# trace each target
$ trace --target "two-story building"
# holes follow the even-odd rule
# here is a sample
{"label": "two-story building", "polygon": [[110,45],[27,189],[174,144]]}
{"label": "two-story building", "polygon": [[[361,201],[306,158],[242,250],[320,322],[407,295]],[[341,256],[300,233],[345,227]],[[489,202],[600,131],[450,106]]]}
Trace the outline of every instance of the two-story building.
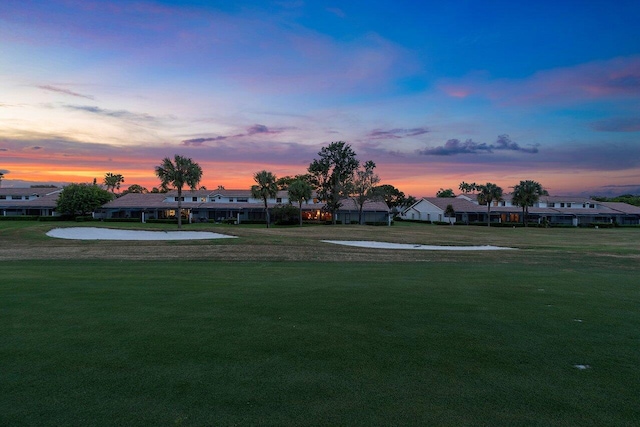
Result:
{"label": "two-story building", "polygon": [[[264,200],[252,197],[250,190],[231,190],[220,189],[212,190],[183,191],[181,203],[182,215],[191,222],[202,222],[212,220],[218,222],[231,219],[239,223],[250,221],[265,221]],[[177,190],[166,193],[130,193],[113,200],[106,204],[95,215],[99,218],[138,218],[142,220],[172,218],[176,216],[178,207],[178,199]],[[324,210],[325,204],[315,197],[302,204],[303,221],[331,221],[331,214]],[[367,201],[363,207],[364,222],[389,222],[389,209],[384,202]],[[352,200],[345,199],[336,215],[339,222],[348,223],[358,223],[358,208]],[[287,191],[279,191],[275,197],[267,200],[267,207],[270,209],[290,203]]]}
{"label": "two-story building", "polygon": [[0,188],[0,216],[28,215],[37,216],[55,216],[56,201],[62,189],[60,188]]}
{"label": "two-story building", "polygon": [[[571,225],[576,226],[597,223],[615,223],[621,225],[640,225],[640,207],[629,205],[624,203],[600,202],[587,198],[572,196],[541,196],[538,202],[528,209],[528,221],[558,225]],[[492,202],[488,212],[487,206],[478,204],[476,195],[463,195],[453,198],[445,198],[429,197],[420,199],[401,213],[401,218],[409,220],[434,221],[450,221],[445,216],[446,206],[451,204],[455,212],[455,218],[451,221],[464,223],[477,222],[487,222],[487,214],[492,222],[522,222],[522,208],[513,204],[511,194],[504,195],[502,200]]]}

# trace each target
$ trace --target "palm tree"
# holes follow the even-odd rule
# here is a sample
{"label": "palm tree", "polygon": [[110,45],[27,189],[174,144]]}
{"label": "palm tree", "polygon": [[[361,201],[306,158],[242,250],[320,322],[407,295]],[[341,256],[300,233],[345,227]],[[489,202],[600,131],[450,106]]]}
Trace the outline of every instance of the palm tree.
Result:
{"label": "palm tree", "polygon": [[104,179],[104,183],[107,188],[108,191],[110,188],[112,193],[115,193],[115,189],[119,190],[122,183],[124,183],[124,177],[120,174],[115,174],[108,172],[110,173],[106,173]]}
{"label": "palm tree", "polygon": [[448,204],[446,207],[444,214],[444,216],[449,218],[450,225],[453,225],[453,223],[451,219],[453,217],[455,217],[455,211],[452,205],[453,204]]}
{"label": "palm tree", "polygon": [[307,181],[299,178],[294,180],[288,184],[288,194],[290,202],[297,202],[299,205],[299,223],[301,227],[303,222],[302,215],[302,203],[307,201],[311,199],[312,195],[312,188],[311,184]]}
{"label": "palm tree", "polygon": [[493,183],[488,182],[484,185],[476,185],[476,189],[479,191],[477,198],[479,203],[482,204],[487,203],[487,226],[490,226],[490,217],[491,203],[494,201],[498,201],[502,200],[503,191],[502,188]]}
{"label": "palm tree", "polygon": [[276,176],[273,173],[263,170],[254,174],[254,181],[258,184],[251,187],[251,191],[252,197],[262,199],[263,199],[266,216],[266,222],[267,228],[269,228],[270,220],[270,215],[267,202],[269,198],[274,198],[277,194],[278,188]]}
{"label": "palm tree", "polygon": [[358,223],[363,225],[363,208],[366,201],[372,197],[373,188],[379,183],[380,179],[378,175],[374,171],[376,165],[373,161],[369,160],[362,165],[362,169],[356,169],[354,178],[352,184],[352,199],[358,207],[359,218]]}
{"label": "palm tree", "polygon": [[161,165],[155,168],[155,173],[161,181],[161,188],[166,191],[170,185],[177,189],[178,195],[177,199],[178,203],[177,213],[178,221],[178,229],[182,228],[181,212],[182,190],[185,184],[189,186],[191,190],[195,190],[202,177],[202,170],[200,166],[189,158],[175,155],[173,163],[170,158],[164,158]]}
{"label": "palm tree", "polygon": [[466,194],[470,193],[477,190],[478,187],[476,183],[467,183],[463,181],[462,181],[459,186],[459,190]]}
{"label": "palm tree", "polygon": [[525,227],[527,226],[528,208],[533,206],[539,199],[543,195],[548,195],[548,192],[544,189],[540,183],[532,180],[525,180],[513,187],[514,189],[512,200],[512,203],[517,206],[521,206],[523,210],[523,223]]}

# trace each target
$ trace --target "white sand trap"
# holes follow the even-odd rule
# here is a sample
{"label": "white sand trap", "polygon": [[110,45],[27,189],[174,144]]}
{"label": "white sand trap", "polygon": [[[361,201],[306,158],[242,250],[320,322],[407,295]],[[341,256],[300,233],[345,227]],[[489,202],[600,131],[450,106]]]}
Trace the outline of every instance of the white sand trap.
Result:
{"label": "white sand trap", "polygon": [[405,244],[369,241],[350,241],[328,240],[322,240],[322,242],[357,247],[380,249],[392,249],[415,250],[433,250],[456,251],[467,251],[490,250],[513,250],[514,248],[491,246],[487,245],[481,246],[441,246],[431,245],[409,244]]}
{"label": "white sand trap", "polygon": [[83,240],[195,240],[210,239],[235,238],[235,236],[230,236],[211,232],[189,231],[154,231],[132,230],[89,227],[71,227],[69,228],[59,228],[53,229],[45,234],[50,237],[66,239]]}

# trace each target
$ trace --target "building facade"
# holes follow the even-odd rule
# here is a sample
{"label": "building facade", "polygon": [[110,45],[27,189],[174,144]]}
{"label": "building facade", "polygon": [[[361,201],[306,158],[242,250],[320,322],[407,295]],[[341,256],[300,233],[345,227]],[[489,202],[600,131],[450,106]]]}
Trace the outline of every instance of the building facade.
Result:
{"label": "building facade", "polygon": [[[623,203],[601,202],[586,198],[567,196],[541,196],[538,202],[533,206],[528,208],[527,222],[541,224],[578,226],[597,224],[640,225],[640,207]],[[401,213],[401,218],[408,220],[431,221],[450,221],[450,219],[445,217],[445,212],[447,205],[451,204],[455,212],[455,217],[451,221],[465,223],[487,222],[487,216],[491,217],[489,222],[504,223],[517,223],[522,222],[523,208],[512,204],[511,194],[506,194],[502,200],[493,202],[488,210],[486,205],[480,205],[475,195],[463,195],[453,198],[442,198],[432,197],[422,198]]]}
{"label": "building facade", "polygon": [[60,188],[0,188],[0,216],[7,216],[25,215],[34,216],[55,216],[56,201],[62,189]]}

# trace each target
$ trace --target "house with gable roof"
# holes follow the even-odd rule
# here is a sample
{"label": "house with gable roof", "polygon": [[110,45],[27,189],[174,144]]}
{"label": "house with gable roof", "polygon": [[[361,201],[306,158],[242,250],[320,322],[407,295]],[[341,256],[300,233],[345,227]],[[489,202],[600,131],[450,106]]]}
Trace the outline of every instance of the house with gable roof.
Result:
{"label": "house with gable roof", "polygon": [[62,189],[60,188],[4,188],[0,187],[0,216],[7,216],[25,215],[36,216],[55,216],[56,201]]}
{"label": "house with gable roof", "polygon": [[[219,221],[232,219],[240,223],[248,221],[265,221],[264,200],[252,197],[250,190],[234,190],[218,189],[212,191],[208,190],[182,191],[181,207],[183,215],[192,222]],[[103,219],[120,218],[138,218],[142,221],[149,219],[162,219],[175,217],[178,206],[177,190],[166,193],[130,193],[108,202],[95,216]],[[384,202],[368,201],[364,204],[363,215],[366,222],[389,223],[389,209]],[[302,205],[303,220],[312,221],[331,221],[331,214],[324,210],[325,204],[315,197]],[[358,222],[358,208],[353,200],[345,199],[337,213],[337,221],[347,224]],[[279,191],[275,197],[267,200],[267,205],[269,209],[290,203],[287,191]]]}
{"label": "house with gable roof", "polygon": [[[621,225],[640,225],[640,207],[635,206],[624,203],[602,202],[577,196],[541,196],[538,202],[533,206],[529,207],[528,221],[558,225],[569,225],[578,226],[596,223],[615,223]],[[481,222],[487,222],[487,206],[479,204],[475,195],[464,194],[453,198],[445,198],[429,197],[423,198],[407,208],[401,214],[401,218],[408,220],[435,221],[446,221],[444,214],[447,205],[451,204],[455,211],[455,221],[464,223]],[[513,223],[522,222],[522,208],[513,204],[511,194],[505,194],[502,200],[492,202],[489,213],[492,222],[502,223],[506,222]]]}

